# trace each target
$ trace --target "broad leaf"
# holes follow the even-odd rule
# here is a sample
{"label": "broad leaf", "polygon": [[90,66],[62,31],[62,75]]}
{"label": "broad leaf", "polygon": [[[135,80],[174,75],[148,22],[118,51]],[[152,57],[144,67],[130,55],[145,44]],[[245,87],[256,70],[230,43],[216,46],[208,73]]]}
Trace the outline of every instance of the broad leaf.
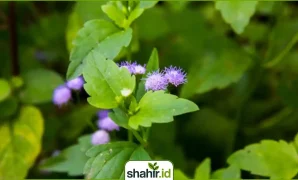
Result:
{"label": "broad leaf", "polygon": [[208,180],[210,179],[211,165],[211,160],[208,158],[207,158],[196,168],[195,175],[195,180]]}
{"label": "broad leaf", "polygon": [[[105,1],[93,1],[89,2],[83,1],[85,2],[78,1],[75,5],[72,12],[71,13],[68,18],[68,22],[66,32],[66,41],[68,50],[71,51],[71,50],[73,46],[72,42],[75,38],[79,30],[83,27],[84,23],[90,20],[95,19],[107,19],[102,11],[99,7],[107,2]],[[88,9],[88,11],[85,10]]]}
{"label": "broad leaf", "polygon": [[147,74],[153,71],[155,71],[159,69],[159,61],[158,52],[156,48],[154,48],[152,52],[150,57],[146,66],[146,73],[142,76],[142,80],[139,82],[138,87],[136,94],[136,97],[137,101],[141,101],[140,100],[145,93],[146,93],[145,88],[145,83],[144,79],[145,79]]}
{"label": "broad leaf", "polygon": [[134,115],[130,117],[129,122],[129,126],[134,129],[138,129],[139,126],[150,127],[154,123],[167,123],[173,121],[173,116],[175,116],[199,110],[198,106],[194,103],[190,101],[185,99],[179,98],[175,95],[167,94],[163,91],[157,91],[153,92],[149,90],[142,98],[139,103],[140,110]]}
{"label": "broad leaf", "polygon": [[2,137],[0,144],[0,177],[3,179],[25,179],[28,169],[34,164],[36,158],[40,151],[41,147],[41,143],[43,131],[43,118],[41,112],[36,108],[32,106],[26,106],[21,108],[20,115],[18,119],[11,125],[7,124],[0,126],[0,137]]}
{"label": "broad leaf", "polygon": [[20,93],[20,99],[25,103],[30,103],[37,104],[49,102],[52,100],[52,97],[54,89],[63,84],[64,82],[61,76],[55,72],[45,69],[37,69],[30,71],[24,75],[24,82],[25,86],[24,90]]}
{"label": "broad leaf", "polygon": [[242,150],[240,150],[231,155],[227,160],[230,165],[237,166],[242,169],[250,172],[255,175],[268,176],[273,179],[290,179],[294,177],[298,172],[298,164],[297,153],[294,146],[283,141],[264,140],[259,143],[247,146]]}
{"label": "broad leaf", "polygon": [[147,153],[143,148],[138,146],[135,144],[128,142],[116,142],[114,143],[110,143],[102,145],[95,146],[88,150],[86,154],[90,158],[86,164],[84,171],[88,179],[124,179],[124,168],[127,161],[132,160],[152,160]]}
{"label": "broad leaf", "polygon": [[103,40],[108,36],[120,30],[112,23],[104,20],[90,20],[84,24],[84,27],[78,32],[76,37],[73,42],[73,48],[70,55],[70,61],[71,61],[67,71],[67,78],[70,79],[74,78],[80,75],[81,75],[82,71],[83,65],[84,60],[88,54],[92,51],[93,48],[97,47],[98,43]]}
{"label": "broad leaf", "polygon": [[91,143],[91,137],[90,135],[86,135],[84,136],[79,138],[79,143],[75,145],[69,147],[65,149],[57,156],[52,157],[46,160],[40,167],[41,170],[53,172],[65,172],[69,174],[67,175],[74,176],[83,175],[83,170],[88,158],[85,154],[86,151],[92,146]]}
{"label": "broad leaf", "polygon": [[236,180],[240,180],[241,178],[241,173],[240,169],[236,166],[233,166],[233,165],[226,168],[220,169],[214,172],[213,173],[211,178],[214,179],[219,179]]}
{"label": "broad leaf", "polygon": [[[187,98],[197,94],[205,93],[213,89],[221,89],[226,87],[232,83],[237,82],[243,75],[250,66],[252,61],[250,57],[241,49],[235,44],[228,39],[223,37],[219,35],[217,36],[213,37],[210,37],[205,40],[209,42],[202,47],[204,50],[201,54],[196,57],[197,61],[194,62],[190,68],[187,78],[188,82],[184,85],[181,92],[181,96]],[[217,41],[211,41],[215,38],[216,37]]]}
{"label": "broad leaf", "polygon": [[266,55],[266,62],[265,66],[267,67],[271,67],[277,64],[282,60],[283,60],[285,56],[291,49],[296,43],[298,40],[298,23],[296,18],[295,20],[287,21],[283,21],[277,24],[274,28],[270,35],[268,51]]}
{"label": "broad leaf", "polygon": [[246,1],[234,0],[230,0],[228,1],[216,1],[215,4],[216,9],[220,10],[224,20],[231,25],[233,29],[236,33],[241,34],[244,30],[244,29],[248,24],[251,17],[254,13],[255,12],[258,1]]}
{"label": "broad leaf", "polygon": [[9,84],[6,80],[2,79],[0,79],[0,88],[1,86],[0,91],[0,102],[7,98],[10,94],[11,93],[11,89]]}
{"label": "broad leaf", "polygon": [[107,59],[103,56],[101,52],[93,50],[87,58],[86,66],[83,73],[86,83],[84,87],[86,91],[90,96],[87,101],[92,105],[98,108],[107,109],[116,108],[123,100],[123,96],[122,94],[123,90],[128,91],[126,90],[133,92],[135,87],[135,76],[132,76],[126,68],[120,68],[112,61]]}

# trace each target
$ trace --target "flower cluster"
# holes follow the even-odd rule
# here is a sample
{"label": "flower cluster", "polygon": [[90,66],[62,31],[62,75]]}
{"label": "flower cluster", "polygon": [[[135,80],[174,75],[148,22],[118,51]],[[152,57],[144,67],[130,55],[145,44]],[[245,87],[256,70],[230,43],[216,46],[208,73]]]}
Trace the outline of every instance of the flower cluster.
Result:
{"label": "flower cluster", "polygon": [[82,78],[81,76],[76,78],[66,82],[66,83],[57,87],[54,91],[53,95],[53,99],[52,99],[54,104],[60,106],[61,106],[64,104],[68,103],[68,102],[72,97],[71,89],[72,90],[78,91],[83,88],[84,82],[83,76]]}
{"label": "flower cluster", "polygon": [[120,127],[108,116],[109,110],[102,110],[98,112],[98,118],[97,125],[99,129],[94,133],[92,134],[91,141],[93,145],[104,144],[109,142],[110,141],[110,137],[108,132],[111,131],[115,130],[119,131],[120,129]]}
{"label": "flower cluster", "polygon": [[146,79],[145,83],[145,87],[146,91],[152,90],[153,91],[162,90],[166,90],[167,86],[170,84],[174,85],[176,87],[187,82],[186,77],[186,73],[180,68],[179,68],[171,66],[168,68],[166,68],[162,71],[155,71],[151,73],[148,73]]}
{"label": "flower cluster", "polygon": [[120,63],[119,67],[123,67],[128,69],[131,74],[137,75],[141,74],[145,74],[146,70],[146,69],[145,65],[141,66],[143,65],[138,64],[135,62],[131,63],[127,62],[124,62]]}

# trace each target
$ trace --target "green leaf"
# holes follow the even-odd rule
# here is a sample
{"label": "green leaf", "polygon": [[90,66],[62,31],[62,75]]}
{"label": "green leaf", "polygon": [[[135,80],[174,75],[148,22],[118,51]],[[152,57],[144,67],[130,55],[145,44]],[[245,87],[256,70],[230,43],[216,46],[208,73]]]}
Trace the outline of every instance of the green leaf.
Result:
{"label": "green leaf", "polygon": [[116,142],[114,143],[110,143],[93,147],[86,152],[86,155],[90,158],[85,166],[84,172],[87,176],[88,179],[120,179],[124,177],[124,168],[127,161],[132,160],[152,160],[147,153],[143,148],[138,146],[135,144],[128,142]]}
{"label": "green leaf", "polygon": [[21,109],[19,118],[12,125],[6,124],[0,127],[0,137],[3,137],[0,143],[0,177],[3,179],[25,179],[28,169],[34,164],[36,158],[40,151],[41,147],[41,143],[43,132],[43,118],[41,112],[36,108],[32,106],[25,106],[21,108]]}
{"label": "green leaf", "polygon": [[139,4],[139,8],[147,9],[150,8],[154,7],[158,2],[159,1],[148,1],[140,0]]}
{"label": "green leaf", "polygon": [[237,166],[243,170],[250,171],[252,174],[264,176],[268,176],[273,179],[290,179],[294,177],[298,172],[298,164],[297,153],[294,146],[283,141],[264,140],[259,143],[247,146],[242,150],[237,151],[230,156],[227,161],[231,165]]}
{"label": "green leaf", "polygon": [[0,88],[1,86],[0,91],[0,102],[4,100],[9,96],[11,92],[11,88],[9,84],[6,80],[2,79],[0,79]]}
{"label": "green leaf", "polygon": [[[221,36],[215,36],[208,39],[204,40],[210,42],[204,45],[204,51],[197,57],[197,61],[194,62],[190,68],[187,78],[188,82],[183,87],[181,93],[181,97],[187,98],[197,94],[205,93],[211,90],[216,88],[220,89],[224,88],[233,83],[238,81],[242,77],[245,72],[250,66],[252,62],[251,58],[241,49],[235,44],[228,39]],[[217,41],[210,41],[216,37]]]}
{"label": "green leaf", "polygon": [[[159,61],[158,52],[156,48],[154,48],[150,56],[150,57],[146,66],[146,73],[142,76],[142,80],[144,77],[145,79],[147,74],[153,71],[155,71],[159,69]],[[140,100],[146,92],[145,89],[145,80],[144,82],[143,80],[139,82],[138,87],[136,94],[136,98],[139,103]]]}
{"label": "green leaf", "polygon": [[88,158],[85,154],[86,151],[92,146],[91,141],[91,135],[86,135],[79,138],[79,143],[75,145],[69,147],[65,149],[57,156],[52,157],[46,160],[39,168],[42,170],[53,172],[66,172],[71,176],[76,176],[83,175],[83,170]]}
{"label": "green leaf", "polygon": [[211,178],[214,179],[226,179],[231,180],[229,179],[236,180],[240,180],[241,178],[241,173],[240,169],[236,166],[233,166],[233,165],[226,168],[220,169],[218,170],[213,173]]}
{"label": "green leaf", "polygon": [[50,102],[52,99],[53,93],[55,89],[56,88],[60,85],[64,84],[64,81],[60,75],[55,72],[45,69],[36,69],[29,72],[23,75],[25,87],[24,89],[20,94],[20,98],[22,102],[27,103],[38,104]]}
{"label": "green leaf", "polygon": [[107,109],[116,108],[123,100],[123,90],[127,91],[128,90],[133,92],[135,87],[135,76],[131,76],[130,72],[125,68],[119,68],[114,62],[110,60],[106,60],[106,59],[99,51],[93,50],[87,58],[86,69],[85,67],[83,73],[86,83],[84,87],[86,91],[90,96],[87,100],[92,105],[98,108]]}
{"label": "green leaf", "polygon": [[[66,41],[68,50],[71,51],[71,50],[73,46],[72,42],[75,38],[79,30],[83,27],[84,23],[90,20],[95,19],[101,19],[106,17],[100,8],[97,8],[106,3],[106,1],[86,2],[87,1],[82,2],[80,1],[76,3],[73,9],[73,10],[69,16],[66,31]],[[88,9],[88,11],[85,10]]]}
{"label": "green leaf", "polygon": [[285,56],[297,42],[298,40],[298,26],[297,19],[294,20],[282,21],[277,24],[274,28],[270,35],[269,44],[268,50],[266,56],[266,60],[265,67],[271,67],[277,64],[282,60],[283,60]]}
{"label": "green leaf", "polygon": [[244,30],[245,28],[248,24],[251,17],[254,13],[255,12],[258,1],[246,1],[234,0],[231,0],[227,1],[216,1],[215,4],[216,9],[220,10],[221,14],[226,22],[230,24],[233,29],[236,33],[241,34]]}
{"label": "green leaf", "polygon": [[10,116],[14,115],[14,112],[15,114],[18,108],[18,99],[15,97],[13,97],[11,96],[0,103],[0,119],[9,119],[9,115]]}
{"label": "green leaf", "polygon": [[128,28],[129,26],[130,25],[126,24],[126,16],[123,10],[122,12],[122,9],[126,7],[122,7],[121,2],[120,2],[111,1],[106,4],[101,6],[102,11],[120,27],[124,28]]}
{"label": "green leaf", "polygon": [[112,110],[114,111],[109,113],[109,117],[118,125],[127,129],[128,129],[128,117],[126,113],[121,110],[120,108],[116,108]]}
{"label": "green leaf", "polygon": [[138,129],[139,126],[150,127],[154,123],[167,123],[173,121],[173,116],[175,116],[195,111],[199,110],[198,106],[194,103],[190,101],[185,99],[179,98],[175,95],[167,94],[163,91],[157,91],[153,92],[149,90],[142,98],[139,103],[140,110],[134,115],[130,117],[129,122],[129,126],[134,129]]}
{"label": "green leaf", "polygon": [[181,170],[177,169],[174,170],[174,175],[175,179],[180,180],[189,180],[189,179]]}
{"label": "green leaf", "polygon": [[85,23],[83,28],[79,30],[76,37],[73,42],[73,48],[70,54],[70,61],[71,61],[67,71],[67,77],[68,79],[72,79],[80,75],[81,75],[83,67],[84,61],[87,56],[92,50],[93,49],[98,46],[98,43],[105,39],[108,36],[119,31],[117,27],[112,23],[104,20],[91,20]]}
{"label": "green leaf", "polygon": [[211,166],[210,168],[211,164],[211,160],[208,158],[207,158],[196,168],[195,173],[195,180],[209,180],[210,178]]}
{"label": "green leaf", "polygon": [[112,60],[118,55],[122,48],[123,47],[128,47],[131,41],[132,37],[132,29],[130,28],[127,29],[113,34],[109,36],[100,43],[98,45],[95,49],[95,51],[98,51],[102,53],[104,57],[105,57]]}

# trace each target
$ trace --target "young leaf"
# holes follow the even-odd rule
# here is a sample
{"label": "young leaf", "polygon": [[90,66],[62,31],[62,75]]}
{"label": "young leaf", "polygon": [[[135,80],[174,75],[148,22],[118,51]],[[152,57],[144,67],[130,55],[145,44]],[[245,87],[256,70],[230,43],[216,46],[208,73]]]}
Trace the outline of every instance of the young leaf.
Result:
{"label": "young leaf", "polygon": [[10,95],[11,91],[10,85],[9,84],[6,80],[2,79],[0,79],[0,88],[1,86],[0,91],[0,102],[4,100]]}
{"label": "young leaf", "polygon": [[242,150],[237,151],[228,158],[227,162],[231,165],[236,166],[244,170],[249,171],[253,174],[258,175],[264,176],[268,176],[275,179],[290,179],[294,177],[298,172],[298,164],[297,153],[294,146],[283,141],[264,140],[259,143],[247,146]]}
{"label": "young leaf", "polygon": [[163,91],[154,91],[156,92],[148,91],[142,98],[139,103],[140,110],[134,115],[130,117],[129,122],[129,126],[134,129],[138,129],[139,126],[150,127],[154,123],[167,123],[173,121],[173,116],[175,116],[195,111],[199,110],[198,106],[194,103],[190,101],[185,99],[179,98],[175,95],[167,94]]}
{"label": "young leaf", "polygon": [[101,6],[102,11],[111,19],[120,27],[124,28],[128,28],[128,26],[126,24],[126,16],[124,12],[121,9],[126,7],[122,7],[121,3],[116,1],[111,1],[106,4]]}
{"label": "young leaf", "polygon": [[220,10],[224,20],[231,25],[233,29],[236,33],[241,34],[244,30],[244,29],[248,24],[251,17],[254,14],[258,1],[244,1],[234,0],[231,0],[227,1],[216,1],[215,4],[216,9]]}
{"label": "young leaf", "polygon": [[[148,73],[159,69],[159,61],[158,52],[156,48],[154,48],[151,54],[147,64],[146,67],[146,73],[141,78],[144,79]],[[145,84],[144,80],[143,80],[138,84],[137,94],[136,92],[136,97],[137,101],[141,101],[140,100],[146,92],[145,89]]]}
{"label": "young leaf", "polygon": [[206,158],[196,169],[195,174],[195,178],[193,179],[198,180],[209,180],[210,178],[211,167],[209,166],[211,166],[211,162],[209,158]]}
{"label": "young leaf", "polygon": [[73,42],[73,47],[70,54],[70,63],[67,72],[67,77],[68,79],[72,79],[82,74],[83,64],[84,60],[93,48],[97,47],[98,43],[105,39],[108,36],[119,31],[119,30],[113,23],[103,20],[90,20],[85,23],[83,28],[79,30],[76,37]]}
{"label": "young leaf", "polygon": [[34,164],[35,159],[39,153],[41,148],[41,141],[43,133],[43,118],[41,112],[36,108],[32,106],[26,106],[21,108],[20,116],[11,126],[7,124],[0,126],[0,137],[2,137],[0,145],[0,177],[3,179],[25,179],[28,169]]}
{"label": "young leaf", "polygon": [[86,83],[84,87],[86,91],[90,96],[88,99],[88,102],[95,107],[105,109],[109,109],[118,107],[118,104],[122,102],[123,96],[121,92],[123,90],[129,90],[133,93],[135,86],[135,76],[132,76],[126,68],[120,68],[112,61],[107,59],[103,56],[101,52],[93,50],[86,59],[86,66],[84,69],[83,75],[85,79]]}
{"label": "young leaf", "polygon": [[86,152],[86,155],[90,158],[86,164],[84,169],[84,173],[85,173],[88,179],[124,179],[124,168],[127,161],[132,160],[151,160],[151,159],[145,150],[141,147],[140,147],[133,143],[127,142],[113,142],[115,143],[110,143],[93,147]]}
{"label": "young leaf", "polygon": [[62,85],[64,82],[61,76],[55,72],[45,69],[33,69],[35,70],[30,71],[24,75],[25,88],[20,94],[20,99],[25,103],[30,103],[37,104],[49,102],[52,100],[52,97],[54,89],[60,85]]}
{"label": "young leaf", "polygon": [[71,176],[76,176],[83,175],[83,170],[88,158],[85,154],[86,151],[92,146],[91,141],[91,135],[86,135],[79,138],[79,143],[75,145],[69,147],[65,149],[57,156],[52,157],[46,160],[40,167],[41,171],[42,170],[53,172],[66,172]]}

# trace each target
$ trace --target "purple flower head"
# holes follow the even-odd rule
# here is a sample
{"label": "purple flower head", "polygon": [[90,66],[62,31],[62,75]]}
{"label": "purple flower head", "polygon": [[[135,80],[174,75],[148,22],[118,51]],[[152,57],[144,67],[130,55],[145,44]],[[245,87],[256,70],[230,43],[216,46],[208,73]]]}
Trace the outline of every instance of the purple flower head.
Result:
{"label": "purple flower head", "polygon": [[107,131],[103,130],[100,130],[96,131],[96,132],[92,134],[91,141],[92,144],[94,145],[105,144],[109,142],[110,141],[110,137]]}
{"label": "purple flower head", "polygon": [[135,62],[131,63],[127,62],[122,62],[120,65],[120,67],[124,67],[128,69],[131,74],[136,74],[134,75],[141,74],[145,74],[146,70],[145,65],[143,66],[139,64],[138,64]]}
{"label": "purple flower head", "polygon": [[60,85],[62,86],[58,86],[54,91],[53,96],[53,103],[56,105],[60,106],[67,103],[71,98],[71,90],[65,86],[64,85]]}
{"label": "purple flower head", "polygon": [[164,75],[168,82],[172,84],[177,87],[178,85],[183,84],[186,82],[187,82],[186,77],[185,71],[184,73],[181,68],[174,67],[170,66],[169,68],[165,68],[164,73]]}
{"label": "purple flower head", "polygon": [[149,73],[146,78],[145,85],[146,92],[147,91],[151,90],[155,91],[160,90],[164,90],[166,89],[168,84],[167,80],[164,76],[163,74],[158,71],[154,71],[156,72]]}
{"label": "purple flower head", "polygon": [[119,67],[123,67],[128,69],[131,74],[134,72],[134,68],[133,68],[132,64],[128,63],[130,62],[124,61],[126,62],[121,62],[119,66]]}
{"label": "purple flower head", "polygon": [[146,70],[145,65],[144,66],[137,64],[135,64],[134,69],[134,73],[132,73],[136,75],[139,74],[145,74]]}
{"label": "purple flower head", "polygon": [[106,117],[102,119],[99,119],[97,123],[98,127],[104,130],[110,131],[117,130],[118,132],[119,128],[119,127],[110,117]]}
{"label": "purple flower head", "polygon": [[102,119],[108,117],[109,110],[100,110],[100,112],[99,110],[97,114],[100,119]]}
{"label": "purple flower head", "polygon": [[84,83],[84,81],[83,77],[79,76],[81,77],[78,77],[67,82],[66,84],[68,88],[75,90],[79,90],[83,87]]}

